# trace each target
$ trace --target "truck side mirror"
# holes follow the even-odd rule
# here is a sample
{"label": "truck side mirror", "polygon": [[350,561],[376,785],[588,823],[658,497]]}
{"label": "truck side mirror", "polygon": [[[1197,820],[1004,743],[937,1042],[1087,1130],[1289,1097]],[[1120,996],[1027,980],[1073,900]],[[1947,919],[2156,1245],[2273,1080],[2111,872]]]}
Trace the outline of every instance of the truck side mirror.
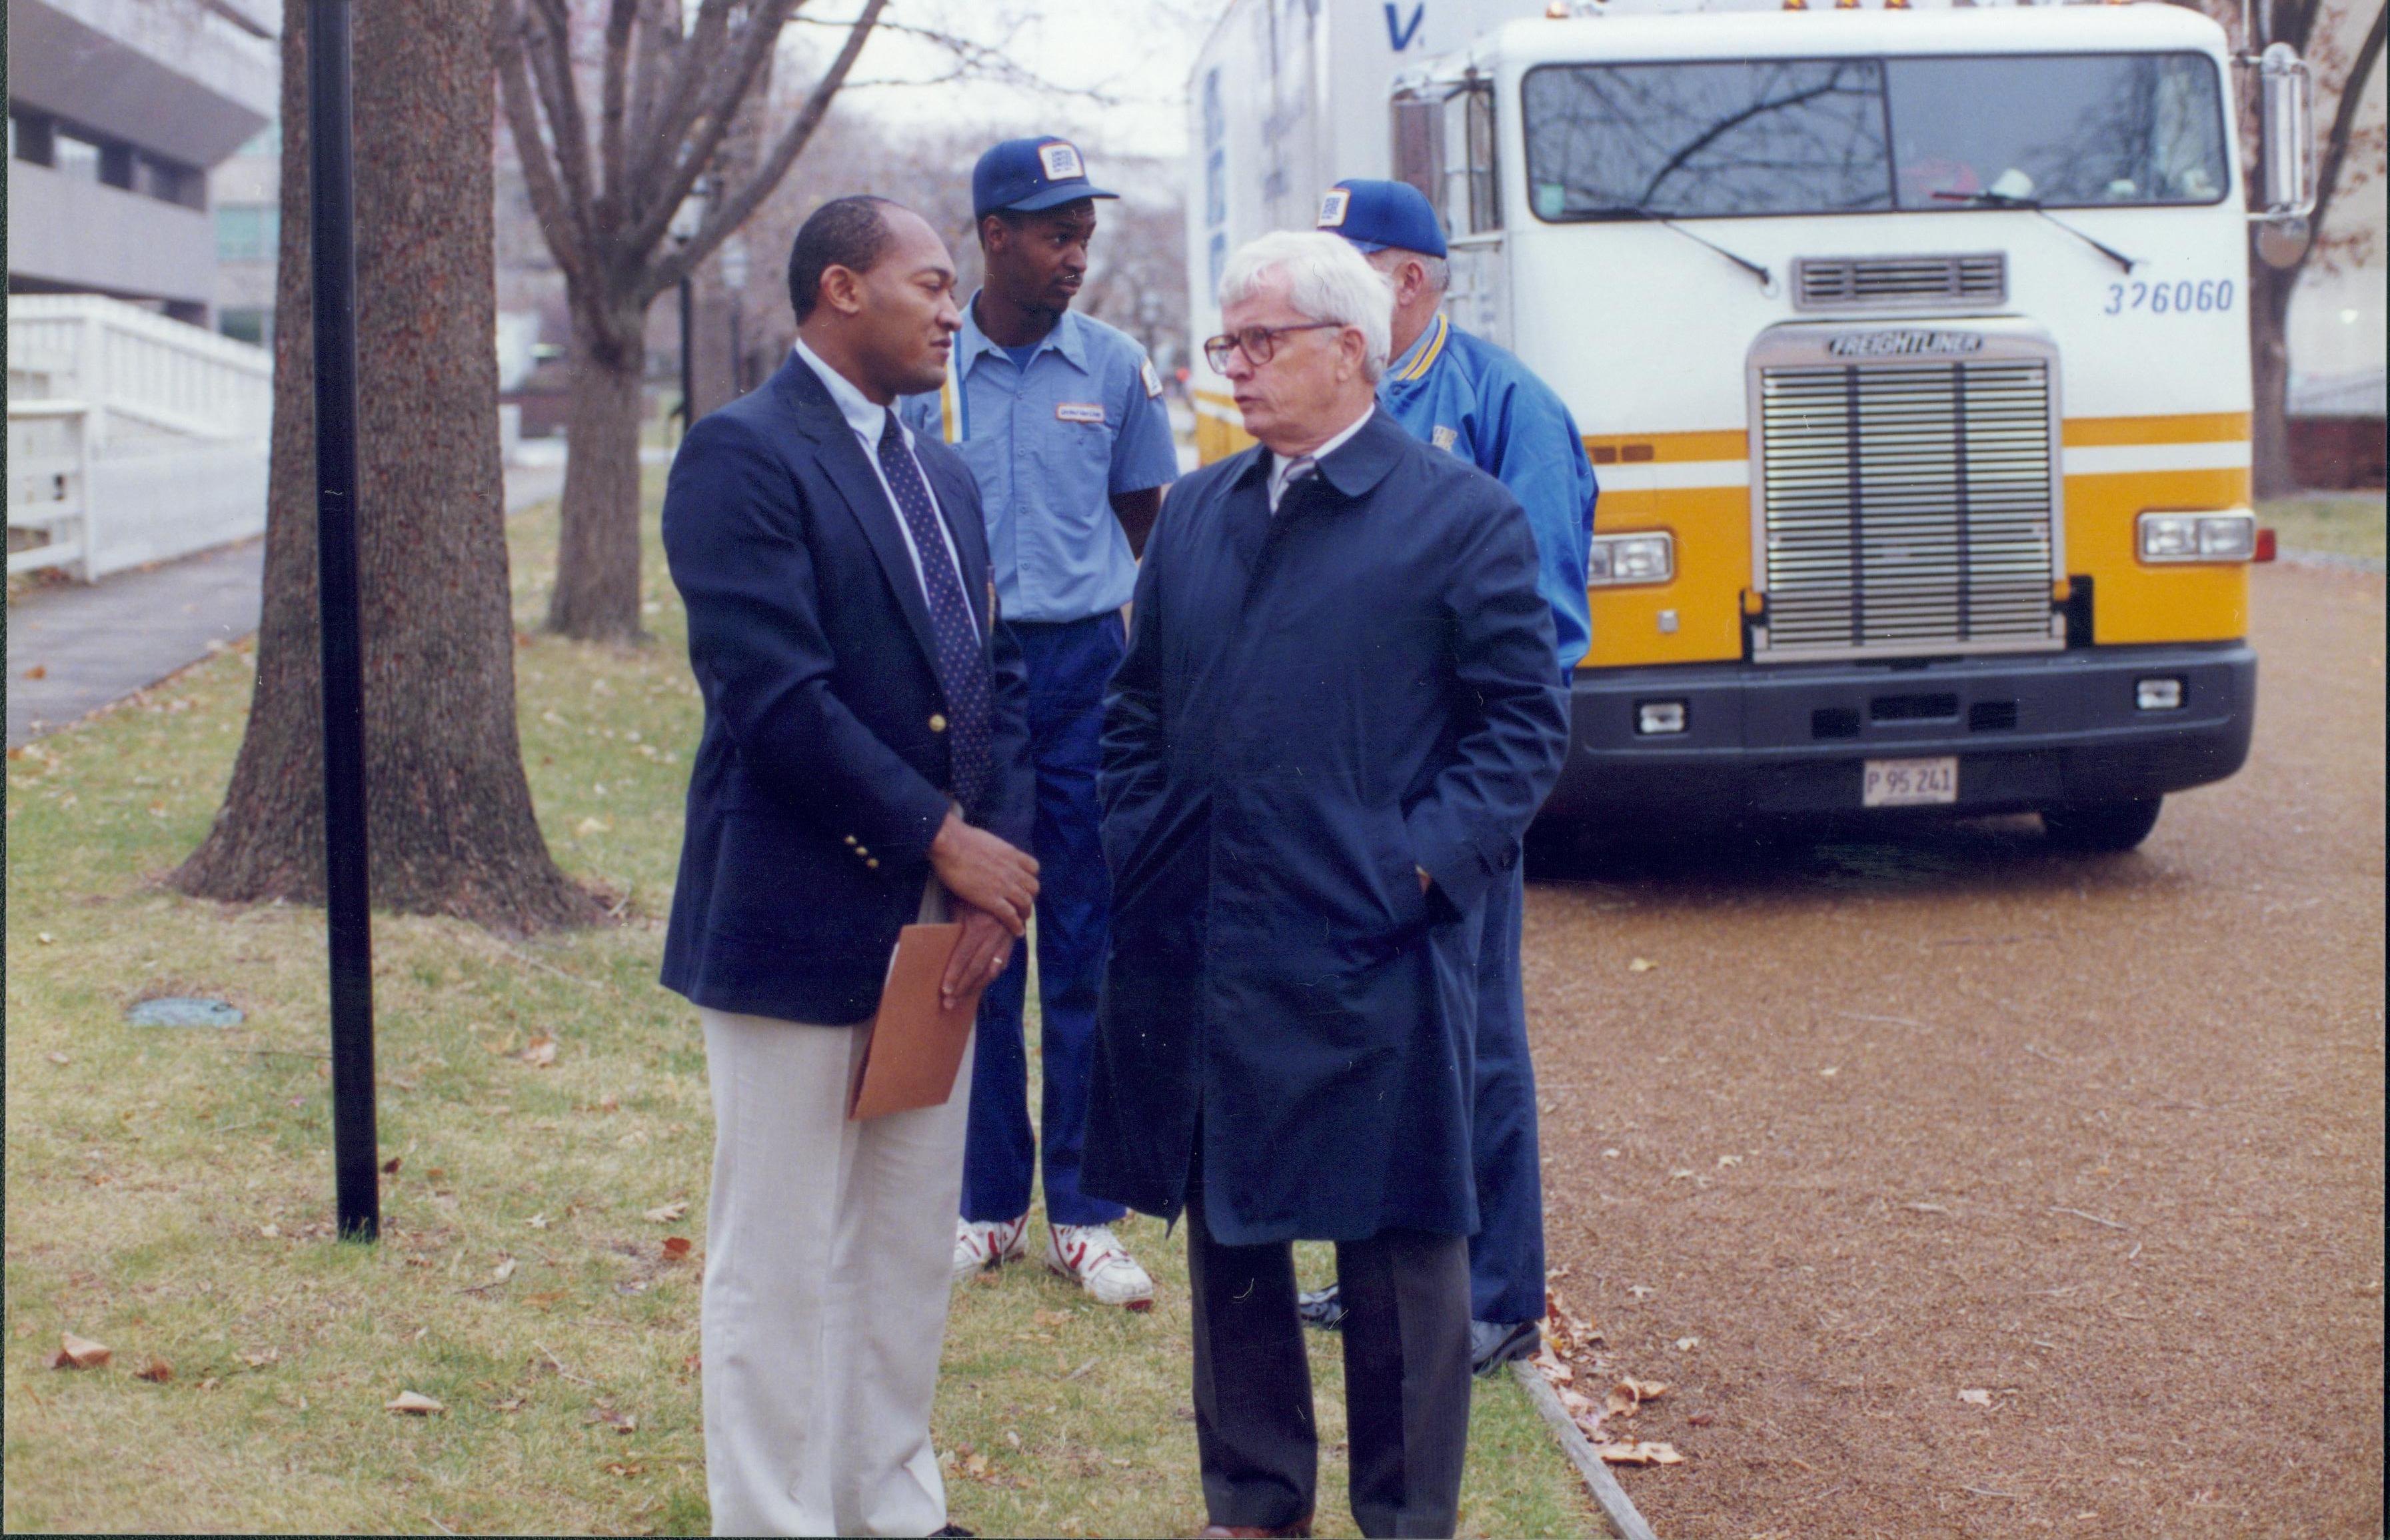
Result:
{"label": "truck side mirror", "polygon": [[2317,200],[2316,153],[2312,118],[2313,83],[2310,69],[2286,43],[2275,42],[2265,48],[2259,61],[2259,160],[2261,208],[2257,249],[2260,259],[2280,269],[2294,265],[2305,253],[2312,235],[2308,225]]}

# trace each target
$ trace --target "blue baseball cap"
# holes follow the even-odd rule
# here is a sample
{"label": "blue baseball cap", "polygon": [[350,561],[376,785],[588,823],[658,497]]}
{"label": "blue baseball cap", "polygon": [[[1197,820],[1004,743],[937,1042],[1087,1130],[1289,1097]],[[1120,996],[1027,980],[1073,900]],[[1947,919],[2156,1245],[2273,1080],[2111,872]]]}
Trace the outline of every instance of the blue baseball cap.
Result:
{"label": "blue baseball cap", "polygon": [[1439,219],[1425,195],[1406,182],[1373,179],[1347,179],[1336,184],[1324,194],[1315,225],[1341,236],[1365,253],[1392,248],[1439,258],[1447,256],[1446,240]]}
{"label": "blue baseball cap", "polygon": [[1084,199],[1116,199],[1119,195],[1095,187],[1089,183],[1080,152],[1070,141],[1049,136],[1009,139],[988,149],[974,165],[972,184],[975,220],[999,211],[1034,212]]}

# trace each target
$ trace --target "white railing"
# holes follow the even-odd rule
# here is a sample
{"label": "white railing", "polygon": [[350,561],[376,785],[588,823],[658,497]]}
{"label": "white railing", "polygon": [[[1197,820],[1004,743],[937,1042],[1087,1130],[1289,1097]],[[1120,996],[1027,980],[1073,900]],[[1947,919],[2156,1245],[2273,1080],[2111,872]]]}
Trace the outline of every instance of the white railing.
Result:
{"label": "white railing", "polygon": [[15,296],[8,299],[8,571],[60,566],[85,582],[145,562],[171,558],[256,534],[263,529],[272,401],[271,353],[111,300],[84,295]]}

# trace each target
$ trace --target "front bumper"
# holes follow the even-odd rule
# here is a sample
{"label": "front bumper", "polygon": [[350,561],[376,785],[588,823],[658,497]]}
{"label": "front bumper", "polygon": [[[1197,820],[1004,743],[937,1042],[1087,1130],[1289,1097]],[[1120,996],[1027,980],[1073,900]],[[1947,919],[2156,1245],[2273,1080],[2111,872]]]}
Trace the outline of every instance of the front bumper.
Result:
{"label": "front bumper", "polygon": [[[1865,760],[1958,755],[1958,802],[1936,812],[1986,814],[2105,804],[2151,798],[2229,776],[2246,760],[2254,717],[2256,658],[2245,643],[2088,648],[2047,654],[1977,657],[1918,662],[1755,665],[1742,662],[1579,672],[1574,682],[1569,761],[1541,816],[1562,824],[1623,817],[1623,828],[1648,828],[1652,816],[1719,819],[1859,813]],[[1664,737],[1637,734],[1638,706],[1651,701],[1683,701],[1687,730]],[[2136,682],[2156,675],[2182,680],[2182,706],[2166,712],[2137,709]]]}

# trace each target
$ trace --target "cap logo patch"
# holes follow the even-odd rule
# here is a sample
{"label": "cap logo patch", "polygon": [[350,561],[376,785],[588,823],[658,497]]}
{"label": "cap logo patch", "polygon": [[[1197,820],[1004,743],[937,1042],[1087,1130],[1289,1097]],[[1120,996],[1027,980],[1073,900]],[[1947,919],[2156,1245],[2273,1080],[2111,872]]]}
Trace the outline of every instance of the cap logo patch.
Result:
{"label": "cap logo patch", "polygon": [[1038,154],[1044,174],[1050,181],[1086,178],[1086,173],[1079,153],[1073,145],[1062,142],[1053,142],[1039,147]]}
{"label": "cap logo patch", "polygon": [[1339,228],[1345,223],[1351,195],[1350,190],[1342,187],[1330,189],[1323,197],[1316,224],[1317,228]]}

